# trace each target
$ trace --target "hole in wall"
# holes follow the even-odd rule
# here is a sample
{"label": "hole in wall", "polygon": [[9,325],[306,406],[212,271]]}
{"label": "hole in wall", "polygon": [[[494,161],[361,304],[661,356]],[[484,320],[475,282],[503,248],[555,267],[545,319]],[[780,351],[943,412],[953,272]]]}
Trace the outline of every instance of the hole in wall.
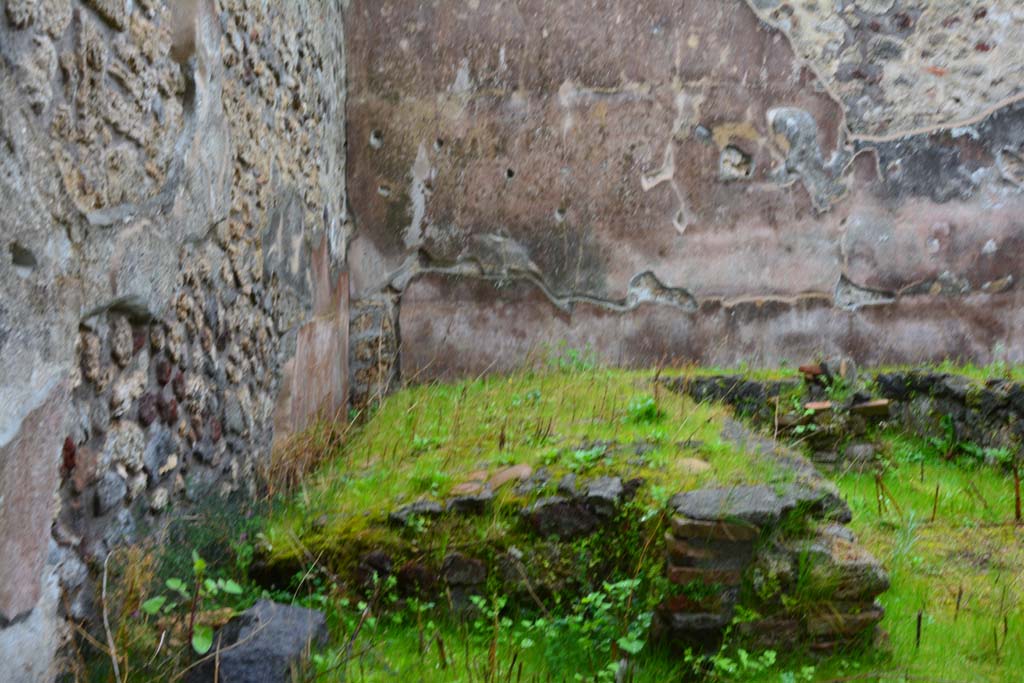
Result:
{"label": "hole in wall", "polygon": [[20,275],[26,275],[38,266],[38,262],[32,251],[17,242],[12,242],[9,246],[9,250],[12,263]]}
{"label": "hole in wall", "polygon": [[383,145],[384,139],[382,131],[378,129],[371,130],[369,141],[371,148],[376,149],[380,149]]}
{"label": "hole in wall", "polygon": [[509,180],[513,179],[515,176],[515,170],[511,168],[507,168],[505,174],[506,178]]}
{"label": "hole in wall", "polygon": [[742,180],[749,179],[753,173],[754,164],[751,156],[734,145],[727,145],[722,151],[720,157],[720,177],[724,180]]}

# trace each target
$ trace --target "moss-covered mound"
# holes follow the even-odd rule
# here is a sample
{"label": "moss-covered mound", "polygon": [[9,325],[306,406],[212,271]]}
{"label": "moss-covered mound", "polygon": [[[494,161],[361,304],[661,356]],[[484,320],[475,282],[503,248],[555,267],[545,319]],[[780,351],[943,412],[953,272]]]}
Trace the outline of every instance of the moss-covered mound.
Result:
{"label": "moss-covered mound", "polygon": [[[575,477],[578,487],[601,477],[615,477],[634,488],[634,506],[660,512],[671,495],[691,489],[748,484],[782,484],[792,479],[792,471],[767,458],[753,456],[721,432],[731,412],[726,407],[700,403],[662,388],[650,374],[594,369],[587,371],[534,373],[485,378],[448,385],[433,384],[408,388],[386,399],[375,412],[354,423],[345,442],[316,475],[307,479],[292,500],[271,522],[265,532],[267,559],[270,564],[305,563],[311,555],[339,570],[353,564],[362,552],[398,542],[403,546],[420,531],[437,506],[476,509],[474,498],[486,498],[485,514],[468,516],[444,529],[429,524],[429,545],[511,541],[522,529],[507,516],[555,493]],[[418,502],[424,513],[399,530],[394,522]]]}
{"label": "moss-covered mound", "polygon": [[[871,557],[857,561],[881,577],[860,593],[831,600],[831,583],[861,580],[832,549],[835,529],[823,533],[824,523],[849,521],[849,510],[809,462],[735,422],[729,409],[668,390],[654,374],[576,368],[406,389],[386,399],[373,414],[356,421],[336,453],[271,520],[263,535],[263,566],[268,575],[286,576],[314,562],[363,592],[374,593],[382,579],[394,580],[399,596],[443,600],[458,611],[471,604],[473,595],[497,595],[546,614],[611,582],[630,581],[654,610],[656,632],[687,645],[714,643],[733,620],[738,605],[765,611],[772,619],[749,631],[759,639],[785,625],[783,641],[856,636],[881,618],[872,601],[885,586],[884,573]],[[822,581],[809,588],[797,565],[808,542],[820,545]],[[813,625],[813,614],[836,613],[837,624]]]}

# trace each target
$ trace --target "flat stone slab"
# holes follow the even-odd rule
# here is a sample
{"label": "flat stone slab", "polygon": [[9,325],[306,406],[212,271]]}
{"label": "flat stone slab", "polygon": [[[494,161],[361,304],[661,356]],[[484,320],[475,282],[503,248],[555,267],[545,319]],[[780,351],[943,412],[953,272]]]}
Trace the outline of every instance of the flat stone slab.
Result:
{"label": "flat stone slab", "polygon": [[445,507],[445,511],[463,514],[478,514],[483,513],[494,496],[492,492],[488,489],[484,489],[478,493],[459,496],[448,500]]}
{"label": "flat stone slab", "polygon": [[888,399],[877,399],[855,404],[850,409],[851,413],[868,417],[888,417],[890,413],[890,407],[891,401]]}
{"label": "flat stone slab", "polygon": [[777,494],[773,488],[763,485],[722,488],[709,488],[677,494],[670,501],[670,506],[678,513],[690,519],[709,521],[741,521],[760,527],[772,525],[778,522],[782,515],[795,507],[795,503]]}
{"label": "flat stone slab", "polygon": [[761,527],[776,525],[783,516],[800,506],[806,506],[812,512],[835,517],[841,521],[849,521],[850,513],[848,508],[831,487],[796,483],[787,485],[780,490],[768,485],[755,485],[699,489],[678,494],[670,499],[670,507],[677,513],[693,520],[714,521],[738,521]]}
{"label": "flat stone slab", "polygon": [[588,506],[598,515],[604,517],[609,517],[613,515],[623,496],[624,490],[621,478],[617,477],[599,477],[587,483],[585,499]]}
{"label": "flat stone slab", "polygon": [[589,508],[580,501],[559,496],[551,496],[537,501],[522,512],[524,518],[529,522],[536,532],[543,536],[556,536],[561,539],[571,539],[590,534],[598,528],[600,520]]}
{"label": "flat stone slab", "polygon": [[441,504],[435,501],[424,500],[415,502],[401,507],[390,513],[389,518],[390,523],[397,526],[403,526],[407,525],[410,519],[415,516],[434,517],[439,516],[444,510]]}

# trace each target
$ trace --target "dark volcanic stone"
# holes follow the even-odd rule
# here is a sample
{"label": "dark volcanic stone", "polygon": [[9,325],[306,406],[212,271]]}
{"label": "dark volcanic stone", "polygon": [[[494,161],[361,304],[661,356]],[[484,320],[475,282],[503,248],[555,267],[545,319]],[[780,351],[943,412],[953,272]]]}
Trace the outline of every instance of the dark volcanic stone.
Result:
{"label": "dark volcanic stone", "polygon": [[832,490],[793,483],[783,489],[780,496],[773,487],[764,485],[701,489],[678,494],[670,500],[670,504],[676,512],[691,519],[710,521],[741,521],[761,527],[774,525],[784,516],[798,507],[807,508],[810,513],[818,514],[842,521],[849,521],[851,514],[845,503]]}
{"label": "dark volcanic stone", "polygon": [[175,396],[178,401],[184,401],[186,394],[186,385],[184,376],[182,372],[178,371],[175,375],[172,381],[172,389]]}
{"label": "dark volcanic stone", "polygon": [[159,476],[159,470],[166,464],[168,457],[175,451],[175,440],[173,435],[169,430],[159,427],[149,440],[143,453],[143,466],[152,481],[156,481]]}
{"label": "dark volcanic stone", "polygon": [[633,499],[645,482],[644,478],[633,478],[623,483],[623,499],[628,501]]}
{"label": "dark volcanic stone", "polygon": [[411,560],[400,567],[396,575],[398,592],[402,595],[408,597],[425,597],[432,594],[437,580],[435,572],[425,565],[417,561]]}
{"label": "dark volcanic stone", "polygon": [[577,494],[577,478],[575,474],[570,473],[563,476],[560,480],[557,487],[557,494],[570,498],[575,498]]}
{"label": "dark volcanic stone", "polygon": [[481,514],[485,511],[488,504],[493,498],[493,493],[489,490],[485,489],[479,493],[470,495],[458,496],[447,501],[445,510],[461,514]]}
{"label": "dark volcanic stone", "polygon": [[164,386],[170,382],[172,375],[173,367],[169,360],[165,358],[161,358],[156,364],[155,374],[157,382],[162,386]]}
{"label": "dark volcanic stone", "polygon": [[740,520],[760,527],[774,525],[791,507],[787,507],[786,501],[769,486],[759,485],[757,486],[739,486],[728,488],[710,488],[687,492],[674,496],[670,501],[671,507],[680,514],[692,519],[708,521],[725,520]]}
{"label": "dark volcanic stone", "polygon": [[376,550],[364,554],[360,559],[360,565],[373,570],[384,576],[390,574],[392,570],[392,561],[390,556],[385,552],[381,550]]}
{"label": "dark volcanic stone", "polygon": [[139,422],[143,427],[147,427],[157,420],[159,415],[157,394],[152,393],[147,393],[141,397],[139,401],[138,414]]}
{"label": "dark volcanic stone", "polygon": [[904,373],[881,373],[876,378],[876,383],[879,393],[884,397],[896,400],[905,400],[910,397],[911,391]]}
{"label": "dark volcanic stone", "polygon": [[742,376],[714,376],[710,377],[682,378],[665,381],[667,387],[679,393],[687,394],[698,402],[707,401],[724,402],[734,407],[739,414],[748,416],[767,415],[771,413],[771,399],[795,388],[799,383],[793,380],[761,382],[749,380]]}
{"label": "dark volcanic stone", "polygon": [[418,501],[401,507],[389,514],[389,522],[398,526],[405,526],[413,516],[437,517],[443,512],[442,506],[438,502],[426,500],[427,501]]}
{"label": "dark volcanic stone", "polygon": [[523,495],[528,495],[547,485],[550,479],[550,473],[547,468],[541,467],[534,472],[531,476],[517,484],[515,488],[516,493]]}
{"label": "dark volcanic stone", "polygon": [[107,471],[97,484],[94,499],[94,513],[98,516],[103,515],[121,504],[127,493],[127,485],[123,478],[115,472]]}
{"label": "dark volcanic stone", "polygon": [[162,421],[168,425],[173,425],[178,420],[178,401],[173,397],[165,398],[161,395],[158,399],[157,405]]}
{"label": "dark volcanic stone", "polygon": [[453,552],[447,555],[443,560],[441,573],[445,581],[450,585],[466,586],[483,584],[486,580],[487,570],[485,563],[479,559],[471,558],[457,552]]}
{"label": "dark volcanic stone", "polygon": [[188,678],[188,683],[212,683],[215,679],[223,683],[289,683],[292,679],[291,667],[307,654],[311,645],[321,645],[326,642],[328,634],[325,616],[319,611],[283,605],[265,600],[261,600],[219,630],[214,637],[214,647],[221,650],[216,663],[212,657],[195,668]]}
{"label": "dark volcanic stone", "polygon": [[600,519],[581,502],[558,496],[553,496],[539,500],[523,511],[523,515],[537,533],[543,536],[556,536],[562,539],[572,539],[592,533],[599,525]]}
{"label": "dark volcanic stone", "polygon": [[613,515],[623,496],[624,490],[621,479],[617,477],[600,477],[587,483],[585,499],[587,504],[594,513],[602,517],[609,517]]}

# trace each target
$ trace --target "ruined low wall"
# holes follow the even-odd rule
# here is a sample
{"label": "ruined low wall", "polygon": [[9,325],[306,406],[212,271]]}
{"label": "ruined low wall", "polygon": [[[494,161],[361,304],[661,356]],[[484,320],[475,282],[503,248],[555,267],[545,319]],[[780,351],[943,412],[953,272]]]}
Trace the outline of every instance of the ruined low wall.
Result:
{"label": "ruined low wall", "polygon": [[606,362],[642,365],[667,360],[768,365],[842,354],[868,364],[946,359],[1024,361],[1019,253],[1024,239],[1024,59],[1016,48],[1024,35],[1024,11],[1015,0],[844,0],[826,3],[791,3],[774,0],[641,0],[628,4],[573,1],[394,3],[353,0],[348,9],[350,190],[357,231],[350,254],[354,298],[399,297],[400,369],[407,378],[464,374],[516,366],[545,344],[590,345]]}
{"label": "ruined low wall", "polygon": [[[965,455],[994,464],[1016,453],[1024,439],[1024,384],[1009,377],[994,377],[984,380],[929,369],[864,372],[855,377],[833,373],[838,363],[807,366],[826,374],[808,376],[802,381],[796,379],[760,380],[738,375],[684,377],[665,380],[666,385],[699,401],[718,401],[730,404],[737,412],[785,435],[799,434],[813,460],[824,467],[861,469],[879,467],[880,445],[871,441],[874,429],[896,429],[932,443],[931,448],[947,459]],[[834,379],[845,385],[844,396],[830,395],[827,388]]]}
{"label": "ruined low wall", "polygon": [[343,267],[348,226],[345,210],[345,68],[341,8],[335,2],[263,3],[246,0],[138,0],[6,0],[0,7],[0,680],[13,683],[50,680],[63,633],[59,617],[94,617],[90,575],[117,544],[152,537],[168,516],[182,513],[209,495],[247,494],[272,445],[320,409],[341,410],[347,397],[348,289]]}

